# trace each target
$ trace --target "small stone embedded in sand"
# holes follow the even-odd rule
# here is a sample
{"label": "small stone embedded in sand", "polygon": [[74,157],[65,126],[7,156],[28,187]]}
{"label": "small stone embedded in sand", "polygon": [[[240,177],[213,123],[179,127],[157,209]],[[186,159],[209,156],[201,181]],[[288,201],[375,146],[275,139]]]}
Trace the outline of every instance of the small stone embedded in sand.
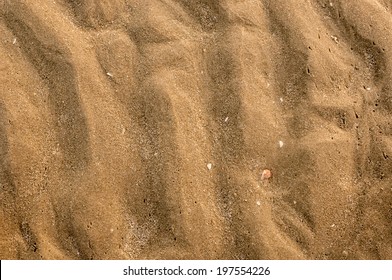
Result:
{"label": "small stone embedded in sand", "polygon": [[264,169],[262,172],[261,176],[261,180],[267,180],[271,178],[272,177],[272,173],[271,170],[267,169]]}
{"label": "small stone embedded in sand", "polygon": [[113,74],[109,72],[107,72],[106,75],[112,78],[113,76]]}
{"label": "small stone embedded in sand", "polygon": [[259,200],[255,203],[259,206],[261,205],[261,202]]}
{"label": "small stone embedded in sand", "polygon": [[14,38],[12,43],[14,44],[12,45],[15,45],[17,40],[18,39]]}
{"label": "small stone embedded in sand", "polygon": [[208,170],[211,170],[212,169],[212,165],[213,164],[209,163],[207,165]]}
{"label": "small stone embedded in sand", "polygon": [[280,101],[281,102],[285,101],[284,100],[281,96]]}
{"label": "small stone embedded in sand", "polygon": [[226,117],[224,121],[227,122],[229,118],[230,117]]}
{"label": "small stone embedded in sand", "polygon": [[278,144],[279,142],[279,147],[282,148],[284,144],[283,141],[279,141]]}

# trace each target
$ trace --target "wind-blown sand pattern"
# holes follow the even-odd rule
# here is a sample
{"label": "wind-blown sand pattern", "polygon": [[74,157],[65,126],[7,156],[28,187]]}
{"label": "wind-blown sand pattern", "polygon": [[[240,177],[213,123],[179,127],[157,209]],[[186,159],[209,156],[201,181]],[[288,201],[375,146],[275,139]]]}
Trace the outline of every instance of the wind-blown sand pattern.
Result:
{"label": "wind-blown sand pattern", "polygon": [[392,1],[383,0],[98,0],[0,0],[0,201],[0,259],[392,259]]}

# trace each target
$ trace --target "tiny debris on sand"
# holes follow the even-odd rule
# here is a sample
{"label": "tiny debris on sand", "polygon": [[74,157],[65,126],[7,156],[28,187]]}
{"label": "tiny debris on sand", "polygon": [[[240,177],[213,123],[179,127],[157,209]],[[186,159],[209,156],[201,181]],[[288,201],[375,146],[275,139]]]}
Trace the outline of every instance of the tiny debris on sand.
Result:
{"label": "tiny debris on sand", "polygon": [[335,43],[339,43],[339,41],[337,37],[338,36],[331,35],[331,38]]}
{"label": "tiny debris on sand", "polygon": [[209,163],[207,165],[208,170],[211,170],[212,169],[212,165],[213,164]]}
{"label": "tiny debris on sand", "polygon": [[267,180],[271,178],[272,177],[272,173],[270,169],[264,169],[262,172],[261,176],[261,180]]}

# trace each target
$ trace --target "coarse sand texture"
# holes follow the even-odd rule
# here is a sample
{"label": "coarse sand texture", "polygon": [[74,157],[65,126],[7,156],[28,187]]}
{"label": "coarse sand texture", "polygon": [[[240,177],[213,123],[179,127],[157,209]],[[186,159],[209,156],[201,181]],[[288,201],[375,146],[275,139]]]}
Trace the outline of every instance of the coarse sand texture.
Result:
{"label": "coarse sand texture", "polygon": [[0,259],[392,259],[392,0],[17,0],[0,0]]}

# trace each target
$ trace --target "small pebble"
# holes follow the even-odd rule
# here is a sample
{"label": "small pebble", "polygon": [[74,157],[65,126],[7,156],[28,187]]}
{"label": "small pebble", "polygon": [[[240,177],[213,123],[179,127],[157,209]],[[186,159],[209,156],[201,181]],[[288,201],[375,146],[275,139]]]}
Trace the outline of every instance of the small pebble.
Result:
{"label": "small pebble", "polygon": [[282,148],[284,144],[283,141],[279,141],[278,144],[279,142],[279,147]]}
{"label": "small pebble", "polygon": [[259,207],[261,205],[260,201],[257,201],[256,203]]}
{"label": "small pebble", "polygon": [[12,43],[15,45],[17,40],[18,39],[14,38]]}
{"label": "small pebble", "polygon": [[261,180],[266,180],[272,177],[272,173],[271,170],[267,169],[264,169],[262,172],[261,176]]}
{"label": "small pebble", "polygon": [[106,76],[113,77],[113,74],[109,72],[105,73],[108,75]]}
{"label": "small pebble", "polygon": [[207,165],[208,170],[211,170],[212,169],[212,165],[213,164],[209,163]]}
{"label": "small pebble", "polygon": [[227,122],[229,118],[230,117],[226,117],[224,121]]}

